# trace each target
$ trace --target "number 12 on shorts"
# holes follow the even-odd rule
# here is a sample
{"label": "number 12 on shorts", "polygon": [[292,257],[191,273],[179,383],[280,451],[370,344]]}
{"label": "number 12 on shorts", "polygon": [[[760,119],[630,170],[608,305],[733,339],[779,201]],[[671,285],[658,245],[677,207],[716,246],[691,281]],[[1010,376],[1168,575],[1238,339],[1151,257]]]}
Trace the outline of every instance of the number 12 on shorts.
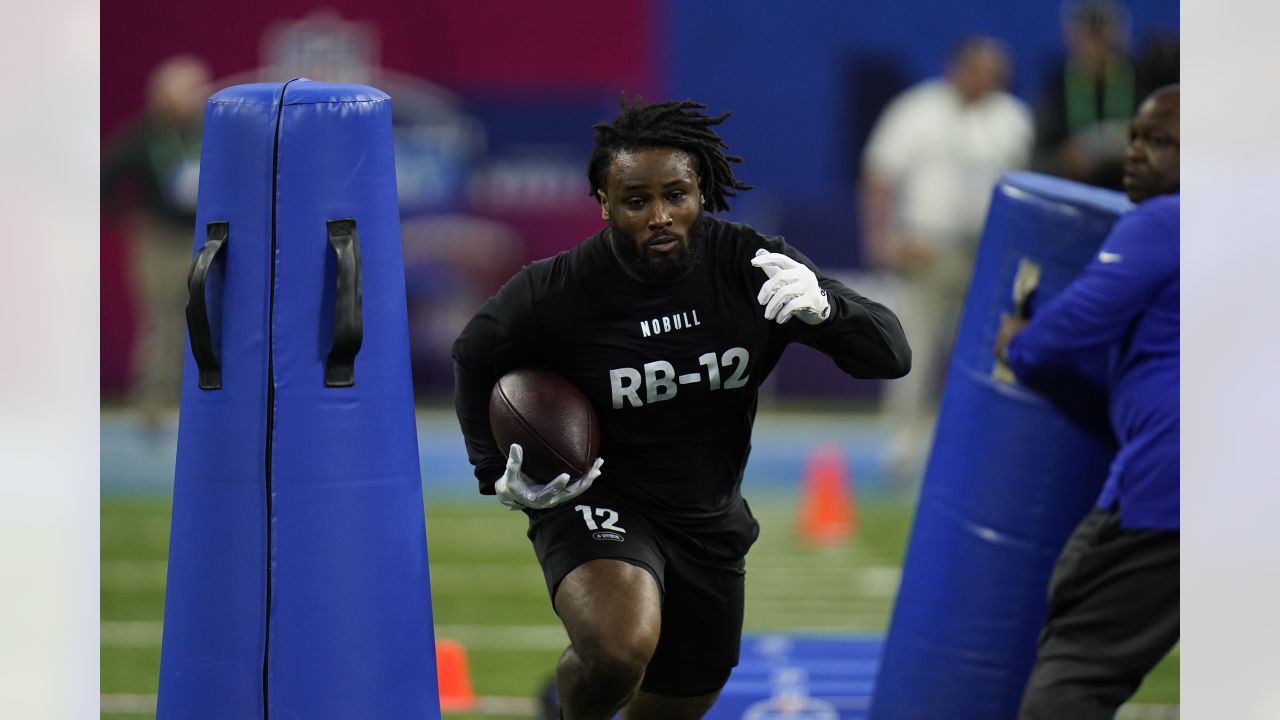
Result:
{"label": "number 12 on shorts", "polygon": [[[614,510],[606,508],[595,508],[585,505],[577,505],[573,508],[580,512],[588,529],[593,531],[603,529],[626,534],[626,530],[616,524],[620,515]],[[592,516],[604,518],[604,521],[598,524]]]}

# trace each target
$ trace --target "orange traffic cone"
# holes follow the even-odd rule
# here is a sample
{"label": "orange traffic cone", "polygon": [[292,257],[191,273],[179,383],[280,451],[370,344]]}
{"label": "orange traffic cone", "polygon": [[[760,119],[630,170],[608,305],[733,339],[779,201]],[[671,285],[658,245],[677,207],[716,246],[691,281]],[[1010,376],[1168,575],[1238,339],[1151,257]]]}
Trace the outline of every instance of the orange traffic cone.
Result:
{"label": "orange traffic cone", "polygon": [[436,644],[436,659],[441,711],[463,711],[473,709],[476,705],[476,698],[471,681],[466,650],[459,641],[448,639],[437,639]]}
{"label": "orange traffic cone", "polygon": [[801,502],[797,519],[799,532],[804,539],[813,544],[832,544],[850,536],[856,531],[857,521],[856,503],[852,486],[851,477],[840,449],[834,445],[823,445],[815,449],[805,469]]}

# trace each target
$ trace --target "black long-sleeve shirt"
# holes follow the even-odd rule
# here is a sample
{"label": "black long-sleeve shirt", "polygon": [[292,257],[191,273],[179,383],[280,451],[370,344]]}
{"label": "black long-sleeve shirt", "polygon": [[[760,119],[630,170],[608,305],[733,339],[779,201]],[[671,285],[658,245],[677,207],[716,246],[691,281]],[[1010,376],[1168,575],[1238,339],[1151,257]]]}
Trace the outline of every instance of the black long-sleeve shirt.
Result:
{"label": "black long-sleeve shirt", "polygon": [[[558,372],[582,390],[595,406],[601,424],[603,473],[596,483],[673,522],[697,524],[723,517],[739,505],[741,481],[749,450],[759,388],[789,342],[800,341],[829,355],[846,373],[859,378],[897,378],[910,370],[910,351],[898,320],[889,309],[822,275],[813,263],[779,237],[763,236],[748,226],[707,217],[704,255],[694,270],[675,284],[658,286],[641,283],[625,274],[609,247],[607,228],[567,251],[525,267],[481,307],[454,344],[456,409],[482,494],[492,494],[506,461],[492,437],[487,404],[493,385],[502,374],[517,367],[545,366]],[[783,325],[765,319],[756,297],[767,275],[749,262],[759,248],[788,255],[815,270],[833,308],[825,322],[814,327],[794,318]]]}

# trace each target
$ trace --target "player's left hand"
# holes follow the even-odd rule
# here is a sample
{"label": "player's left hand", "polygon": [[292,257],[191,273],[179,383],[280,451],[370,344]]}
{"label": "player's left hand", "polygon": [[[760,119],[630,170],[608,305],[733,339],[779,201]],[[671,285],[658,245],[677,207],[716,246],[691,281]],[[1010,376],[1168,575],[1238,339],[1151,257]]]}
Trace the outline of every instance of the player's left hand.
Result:
{"label": "player's left hand", "polygon": [[763,269],[768,278],[762,286],[757,298],[759,303],[765,306],[764,318],[783,324],[793,317],[811,325],[819,324],[828,318],[831,310],[826,291],[819,286],[815,273],[803,264],[785,255],[759,249],[750,262],[754,266]]}

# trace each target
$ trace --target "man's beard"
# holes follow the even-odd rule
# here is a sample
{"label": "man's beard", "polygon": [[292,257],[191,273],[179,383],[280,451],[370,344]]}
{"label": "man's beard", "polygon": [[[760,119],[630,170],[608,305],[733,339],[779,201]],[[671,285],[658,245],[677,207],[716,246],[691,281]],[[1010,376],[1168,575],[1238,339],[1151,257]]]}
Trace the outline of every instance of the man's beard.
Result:
{"label": "man's beard", "polygon": [[636,242],[635,238],[626,233],[610,218],[610,243],[617,257],[623,266],[643,282],[650,284],[670,284],[683,278],[696,267],[703,255],[705,236],[705,219],[701,210],[688,230],[687,242],[675,250],[664,253],[650,252]]}

